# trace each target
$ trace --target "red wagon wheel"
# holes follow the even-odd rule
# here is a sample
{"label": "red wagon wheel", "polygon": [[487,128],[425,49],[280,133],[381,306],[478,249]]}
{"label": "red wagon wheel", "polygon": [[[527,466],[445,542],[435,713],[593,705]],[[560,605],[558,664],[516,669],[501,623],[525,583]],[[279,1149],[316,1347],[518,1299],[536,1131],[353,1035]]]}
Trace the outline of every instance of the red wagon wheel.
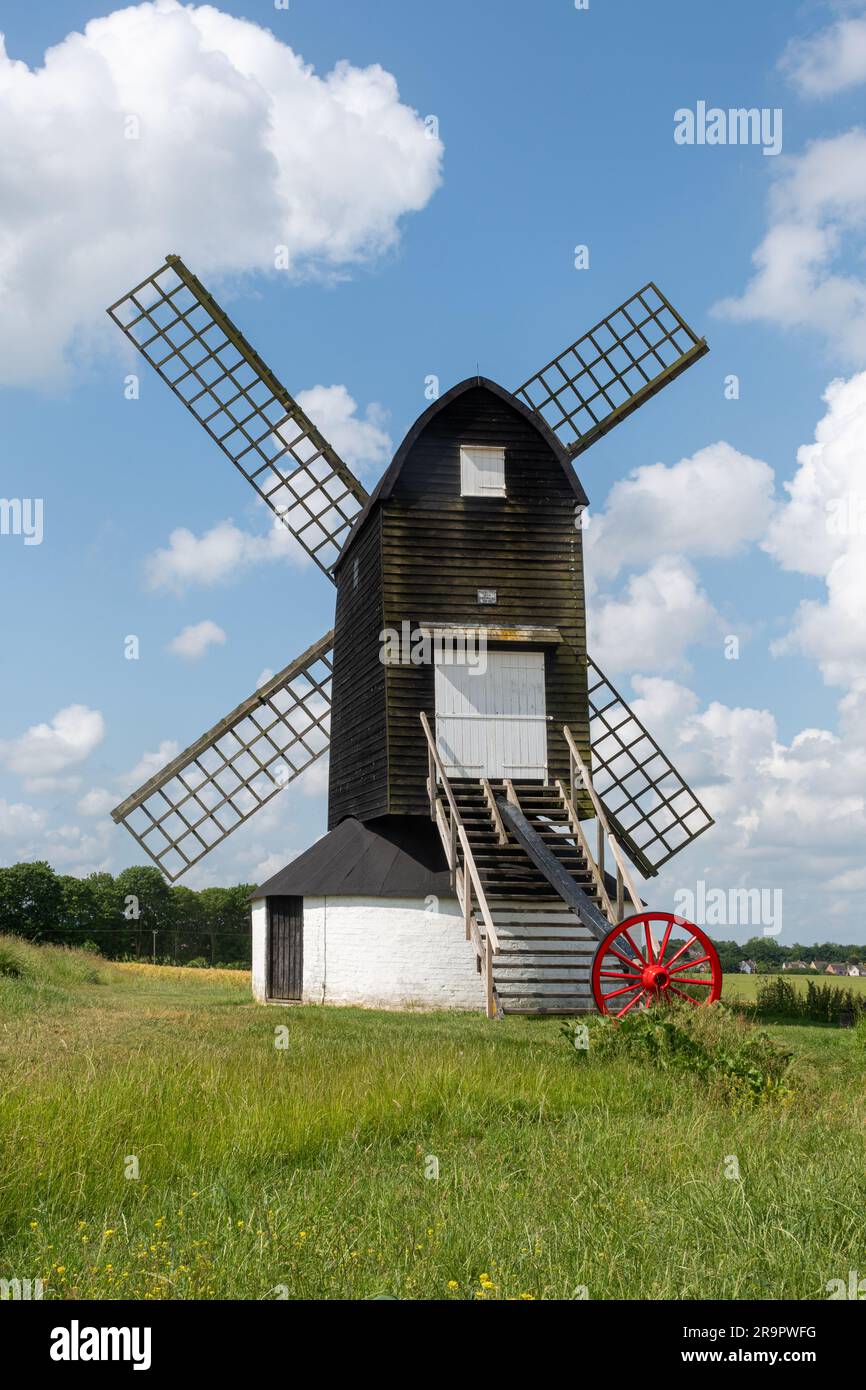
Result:
{"label": "red wagon wheel", "polygon": [[[648,911],[633,916],[612,927],[598,947],[592,967],[592,986],[594,998],[600,1013],[622,1017],[633,1009],[657,1002],[673,1002],[683,998],[696,1005],[717,1001],[722,990],[722,970],[717,952],[711,941],[700,928],[670,913]],[[684,932],[687,939],[671,938],[675,927]],[[692,947],[700,948],[696,957]]]}

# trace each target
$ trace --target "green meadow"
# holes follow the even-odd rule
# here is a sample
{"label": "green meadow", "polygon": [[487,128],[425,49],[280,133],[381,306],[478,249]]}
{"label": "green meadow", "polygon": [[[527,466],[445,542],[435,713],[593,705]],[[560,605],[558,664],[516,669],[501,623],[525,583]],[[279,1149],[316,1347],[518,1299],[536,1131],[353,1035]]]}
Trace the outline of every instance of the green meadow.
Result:
{"label": "green meadow", "polygon": [[[479,1015],[255,1006],[245,973],[112,964],[91,955],[4,938],[0,940],[0,1279],[43,1279],[46,1298],[225,1299],[678,1299],[827,1298],[827,1281],[866,1271],[866,1123],[864,1030],[770,1023],[766,1032],[792,1055],[785,1092],[755,1106],[735,1106],[696,1076],[622,1058],[576,1054],[553,1019],[488,1022]],[[744,976],[729,983],[739,998],[755,986]]]}

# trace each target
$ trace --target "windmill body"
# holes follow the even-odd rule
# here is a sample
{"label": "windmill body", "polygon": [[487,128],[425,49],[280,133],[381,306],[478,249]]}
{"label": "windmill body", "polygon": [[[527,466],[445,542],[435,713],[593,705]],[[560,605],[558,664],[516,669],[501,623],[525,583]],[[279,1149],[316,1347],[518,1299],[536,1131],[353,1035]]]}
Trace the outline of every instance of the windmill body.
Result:
{"label": "windmill body", "polygon": [[538,416],[493,382],[473,378],[451,389],[416,422],[355,526],[338,562],[331,730],[329,827],[351,814],[363,820],[390,814],[429,817],[427,748],[419,726],[420,710],[447,722],[445,766],[456,777],[568,777],[568,753],[561,729],[577,730],[588,753],[589,729],[581,519],[587,499],[562,445]]}
{"label": "windmill body", "polygon": [[[646,877],[712,823],[707,811],[587,653],[582,544],[586,495],[574,469],[575,458],[707,351],[654,285],[645,287],[515,392],[478,376],[453,387],[419,416],[371,497],[192,273],[172,256],[163,267],[110,309],[112,316],[336,588],[335,627],[123,802],[114,812],[171,880],[179,876],[329,750],[328,834],[258,889],[252,902],[254,994],[263,1002],[297,1000],[373,1005],[487,1008],[487,1012],[578,1012],[591,1007],[588,974],[596,939],[623,916],[626,892],[639,909],[634,867]],[[594,819],[598,833],[592,846],[585,830]]]}

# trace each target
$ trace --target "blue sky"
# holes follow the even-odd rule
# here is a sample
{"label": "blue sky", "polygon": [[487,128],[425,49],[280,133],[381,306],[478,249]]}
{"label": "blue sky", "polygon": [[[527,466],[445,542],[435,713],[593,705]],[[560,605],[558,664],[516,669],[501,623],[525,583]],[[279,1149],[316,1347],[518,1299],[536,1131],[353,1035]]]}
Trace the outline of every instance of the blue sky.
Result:
{"label": "blue sky", "polygon": [[[130,46],[71,40],[39,82],[17,68],[0,86],[0,295],[6,343],[0,358],[4,496],[44,499],[44,543],[0,536],[4,621],[0,723],[0,858],[46,857],[64,872],[123,867],[141,856],[104,808],[133,788],[128,776],[173,739],[181,748],[331,625],[334,595],[318,572],[278,558],[228,566],[222,580],[154,588],[147,578],[177,527],[202,537],[225,522],[264,543],[270,524],[248,487],[142,363],[140,400],[124,400],[124,375],[139,369],[101,321],[105,305],[175,250],[200,272],[291,392],[341,385],[355,402],[360,471],[367,485],[423,407],[425,377],[436,373],[444,388],[477,370],[513,388],[646,280],[654,279],[711,346],[711,354],[589,453],[579,468],[606,553],[624,556],[622,569],[590,554],[598,630],[635,635],[615,676],[712,803],[720,825],[663,877],[656,897],[695,882],[784,888],[787,939],[863,939],[865,749],[855,730],[866,684],[865,621],[855,599],[863,536],[797,567],[797,527],[813,532],[847,465],[830,463],[814,513],[785,511],[800,447],[812,442],[831,380],[850,387],[826,429],[844,460],[866,427],[863,243],[866,205],[858,158],[866,73],[858,70],[861,7],[738,0],[723,6],[595,0],[582,12],[568,0],[419,4],[292,0],[288,12],[264,3],[220,4],[222,14],[262,25],[324,78],[340,60],[392,73],[400,92],[384,103],[395,130],[401,105],[438,120],[441,151],[416,129],[396,156],[370,121],[350,156],[370,191],[369,222],[336,254],[327,218],[340,219],[340,172],[322,154],[321,181],[285,235],[302,239],[293,274],[267,270],[268,196],[255,181],[258,104],[233,77],[211,87],[171,85],[156,56],[168,9],[148,13],[143,39]],[[258,879],[313,841],[326,824],[322,786],[308,778],[207,859],[190,884]],[[767,158],[759,146],[680,146],[673,139],[675,110],[706,104],[783,110],[783,155]],[[113,11],[118,35],[127,23],[111,5],[0,6],[7,58],[37,71],[47,49]],[[639,469],[691,459],[723,441],[730,448],[669,479],[680,506],[677,536],[657,535]],[[141,108],[143,173],[129,175],[130,151],[102,141],[108,118],[132,109]],[[663,556],[689,610],[643,621]],[[208,620],[226,635],[195,661],[166,649],[182,630]],[[291,181],[307,135],[301,81],[287,109],[298,123],[278,155]],[[81,727],[58,737],[51,720],[70,707],[88,710]],[[262,89],[281,82],[279,57],[256,74]],[[753,255],[764,243],[769,274],[755,285]],[[181,44],[176,62],[195,74],[199,56]],[[141,660],[124,660],[125,635],[140,637]],[[574,269],[575,245],[589,246],[590,269]],[[740,637],[739,660],[725,659],[724,636]],[[801,235],[818,241],[809,253],[785,249]],[[725,376],[738,375],[739,400],[725,399]],[[828,611],[797,619],[803,600]],[[220,29],[234,55],[240,30]],[[828,598],[830,563],[841,578]]]}

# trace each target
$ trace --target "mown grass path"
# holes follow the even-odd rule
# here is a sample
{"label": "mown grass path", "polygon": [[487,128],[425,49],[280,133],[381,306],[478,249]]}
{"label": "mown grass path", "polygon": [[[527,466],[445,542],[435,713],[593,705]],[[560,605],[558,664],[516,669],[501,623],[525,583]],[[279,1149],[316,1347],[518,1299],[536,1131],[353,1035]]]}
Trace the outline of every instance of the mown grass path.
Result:
{"label": "mown grass path", "polygon": [[[862,1055],[850,1031],[800,1027],[770,1029],[796,1051],[792,1099],[735,1114],[695,1082],[622,1062],[602,1065],[575,1057],[552,1021],[511,1019],[492,1025],[480,1016],[388,1013],[308,1007],[262,1008],[252,1004],[244,974],[96,964],[95,968],[0,980],[0,1277],[44,1278],[49,1297],[222,1298],[574,1298],[584,1288],[590,1298],[824,1298],[827,1280],[866,1270],[866,1113]],[[726,1178],[735,1157],[741,1179]],[[287,1046],[274,1046],[281,1025]]]}

